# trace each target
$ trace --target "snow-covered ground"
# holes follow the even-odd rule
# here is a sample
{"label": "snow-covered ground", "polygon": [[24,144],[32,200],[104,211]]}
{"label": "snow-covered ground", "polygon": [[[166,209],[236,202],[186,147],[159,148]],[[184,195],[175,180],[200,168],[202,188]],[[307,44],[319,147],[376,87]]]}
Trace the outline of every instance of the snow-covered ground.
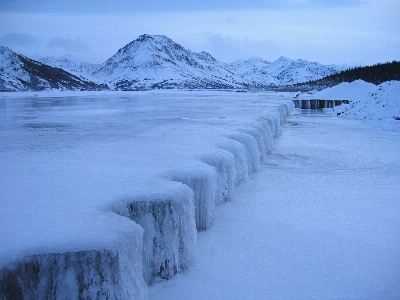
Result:
{"label": "snow-covered ground", "polygon": [[397,118],[400,114],[400,83],[393,81],[376,86],[362,81],[344,83],[311,96],[303,95],[303,99],[351,100],[350,104],[320,111],[306,110],[296,110],[285,125],[273,153],[262,166],[261,172],[251,176],[250,182],[235,189],[232,202],[217,208],[213,225],[208,231],[199,234],[198,245],[198,258],[194,267],[170,281],[155,285],[150,288],[150,299],[400,299],[400,265],[399,260],[400,238],[400,153],[400,122]]}
{"label": "snow-covered ground", "polygon": [[250,177],[249,182],[235,189],[232,201],[217,207],[212,227],[198,236],[198,257],[194,267],[171,280],[154,285],[150,289],[150,299],[370,299],[400,299],[400,200],[400,134],[369,126],[355,120],[347,120],[315,111],[295,110],[285,125],[272,154],[262,166],[262,171]]}
{"label": "snow-covered ground", "polygon": [[345,82],[331,88],[323,90],[312,96],[317,99],[340,100],[351,100],[350,104],[339,106],[329,112],[344,118],[361,120],[368,124],[388,130],[400,132],[400,81],[388,81],[377,86],[360,80],[349,83]]}
{"label": "snow-covered ground", "polygon": [[147,286],[142,277],[142,263],[144,270],[144,280],[148,283],[170,277],[190,267],[196,254],[197,231],[210,227],[215,205],[230,200],[233,187],[246,180],[252,171],[257,171],[272,147],[272,138],[280,133],[280,128],[293,104],[290,99],[271,93],[250,94],[216,91],[181,91],[161,92],[153,91],[130,93],[65,93],[1,94],[0,168],[0,293],[20,293],[33,298],[49,294],[69,298],[76,298],[79,289],[86,298],[98,293],[118,299],[146,296]]}
{"label": "snow-covered ground", "polygon": [[[350,99],[350,105],[319,112],[295,110],[273,149],[272,140],[280,134],[282,125],[293,105],[292,95],[271,93],[242,93],[215,91],[156,91],[129,93],[0,93],[0,293],[20,295],[21,291],[33,299],[39,295],[61,295],[66,298],[92,297],[96,294],[118,299],[145,298],[148,293],[151,299],[400,299],[398,250],[400,246],[400,203],[398,199],[400,188],[400,137],[397,123],[399,83],[391,82],[375,87],[363,82],[352,82],[310,96],[317,99]],[[374,117],[376,110],[381,107],[380,118]],[[366,120],[345,120],[343,116]]]}

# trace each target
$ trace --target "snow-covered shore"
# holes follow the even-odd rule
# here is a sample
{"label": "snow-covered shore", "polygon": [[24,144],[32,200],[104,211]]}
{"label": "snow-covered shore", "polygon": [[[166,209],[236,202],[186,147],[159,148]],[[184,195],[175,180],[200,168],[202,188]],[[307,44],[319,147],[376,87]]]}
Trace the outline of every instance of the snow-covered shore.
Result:
{"label": "snow-covered shore", "polygon": [[150,287],[150,300],[251,299],[270,300],[283,299],[299,300],[342,299],[378,299],[395,300],[400,299],[400,263],[399,259],[400,239],[400,204],[398,195],[400,190],[400,133],[369,126],[357,120],[344,119],[316,110],[299,110],[293,112],[283,127],[282,134],[276,141],[275,150],[262,167],[261,171],[252,175],[247,183],[235,188],[231,202],[216,208],[214,224],[210,229],[199,234],[198,257],[193,267],[169,281],[164,281]]}
{"label": "snow-covered shore", "polygon": [[214,227],[202,234],[198,248],[199,256],[194,267],[170,281],[150,287],[150,299],[344,299],[398,299],[400,266],[398,259],[400,218],[398,201],[400,156],[399,132],[399,121],[394,118],[399,112],[399,82],[387,82],[377,86],[359,81],[339,85],[305,98],[350,100],[351,104],[321,111],[307,110],[298,110],[290,117],[276,146],[276,153],[270,156],[260,172],[251,177],[250,182],[235,189],[232,202],[226,206],[217,208]]}
{"label": "snow-covered shore", "polygon": [[370,83],[365,82],[360,79],[351,83],[342,83],[334,87],[317,92],[313,97],[317,99],[325,99],[329,100],[333,99],[348,100],[352,101],[348,104],[344,104],[333,109],[330,109],[331,113],[335,114],[342,118],[355,119],[361,120],[367,124],[387,130],[400,132],[400,81],[388,81],[376,86]]}

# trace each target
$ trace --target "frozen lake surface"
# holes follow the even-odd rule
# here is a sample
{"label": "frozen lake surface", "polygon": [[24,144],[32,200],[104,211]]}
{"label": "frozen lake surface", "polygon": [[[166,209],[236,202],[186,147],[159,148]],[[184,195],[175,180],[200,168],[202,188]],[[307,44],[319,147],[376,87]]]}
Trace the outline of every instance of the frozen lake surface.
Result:
{"label": "frozen lake surface", "polygon": [[296,109],[284,127],[273,152],[262,166],[262,171],[251,176],[249,182],[236,188],[232,201],[216,208],[212,228],[198,234],[198,256],[194,267],[179,275],[172,280],[153,285],[150,289],[150,299],[400,299],[400,133],[385,131],[354,121],[345,120],[319,113],[311,114]]}
{"label": "frozen lake surface", "polygon": [[109,295],[110,299],[145,298],[147,293],[147,285],[162,278],[169,278],[191,266],[196,253],[197,232],[210,227],[215,205],[230,201],[233,187],[248,179],[249,174],[258,170],[272,147],[272,139],[280,133],[280,128],[294,103],[288,98],[274,93],[242,93],[215,91],[152,91],[131,93],[62,93],[45,95],[2,94],[0,100],[0,294],[31,298],[56,297],[70,299],[81,297],[95,298],[98,294]]}
{"label": "frozen lake surface", "polygon": [[[280,127],[292,102],[287,96],[272,93],[194,92],[162,92],[59,95],[42,97],[0,97],[0,283],[20,278],[21,291],[32,298],[51,293],[61,298],[76,299],[79,291],[83,297],[95,297],[97,292],[115,299],[145,298],[148,292],[151,299],[400,299],[400,199],[400,134],[371,127],[356,121],[339,119],[332,115],[295,110],[272,147],[272,139],[280,133]],[[17,293],[0,285],[0,292]]]}

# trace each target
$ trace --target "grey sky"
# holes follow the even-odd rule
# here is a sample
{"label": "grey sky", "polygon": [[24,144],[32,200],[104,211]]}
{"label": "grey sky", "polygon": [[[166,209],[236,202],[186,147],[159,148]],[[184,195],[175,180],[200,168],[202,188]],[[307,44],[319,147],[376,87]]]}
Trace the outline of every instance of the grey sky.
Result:
{"label": "grey sky", "polygon": [[113,0],[61,0],[57,1],[31,0],[0,0],[0,44],[8,46],[15,51],[30,56],[58,56],[69,54],[85,61],[101,63],[117,52],[117,50],[144,33],[166,35],[186,48],[196,51],[206,51],[221,61],[228,62],[257,56],[272,61],[283,55],[295,59],[301,58],[326,64],[370,64],[400,59],[400,0],[383,0],[379,1],[367,0],[308,0],[274,1],[263,0],[247,1],[230,0],[222,1],[200,0],[181,1],[175,0]]}

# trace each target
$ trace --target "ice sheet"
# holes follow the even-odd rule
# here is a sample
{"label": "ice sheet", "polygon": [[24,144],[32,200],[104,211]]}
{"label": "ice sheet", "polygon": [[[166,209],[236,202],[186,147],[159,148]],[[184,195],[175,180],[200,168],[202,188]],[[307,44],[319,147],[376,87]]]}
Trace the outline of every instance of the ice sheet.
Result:
{"label": "ice sheet", "polygon": [[357,120],[346,120],[315,110],[295,110],[283,128],[282,136],[276,140],[275,151],[268,158],[261,171],[250,176],[248,182],[235,188],[232,201],[216,208],[213,227],[198,234],[198,257],[193,267],[169,281],[162,282],[149,288],[150,299],[272,299],[400,299],[400,263],[399,259],[400,239],[400,204],[398,195],[400,190],[400,134],[368,126]]}
{"label": "ice sheet", "polygon": [[[184,91],[159,92],[84,94],[72,93],[66,97],[59,94],[33,94],[26,97],[4,94],[0,98],[1,123],[0,165],[0,218],[2,225],[0,231],[0,268],[15,266],[28,257],[40,257],[45,254],[74,253],[93,251],[118,251],[121,237],[128,235],[141,236],[143,232],[131,219],[143,227],[144,248],[139,244],[133,245],[134,251],[142,252],[145,280],[151,283],[155,277],[167,278],[188,267],[195,257],[195,229],[205,229],[211,225],[214,205],[229,200],[233,185],[247,179],[249,171],[259,170],[260,159],[272,148],[271,137],[279,134],[282,112],[293,109],[292,100],[269,93],[247,94],[230,92]],[[162,239],[163,230],[179,234],[177,239]],[[165,251],[157,252],[157,246],[149,247],[152,239],[158,239]],[[166,214],[157,212],[168,207],[176,211],[169,214],[170,221],[163,219]],[[145,288],[140,285],[132,294],[141,294]],[[182,190],[183,183],[191,188],[190,192]],[[185,211],[185,217],[173,215],[179,212]],[[180,198],[176,207],[170,204]],[[142,275],[135,273],[136,281]],[[232,136],[240,137],[233,141]]]}

